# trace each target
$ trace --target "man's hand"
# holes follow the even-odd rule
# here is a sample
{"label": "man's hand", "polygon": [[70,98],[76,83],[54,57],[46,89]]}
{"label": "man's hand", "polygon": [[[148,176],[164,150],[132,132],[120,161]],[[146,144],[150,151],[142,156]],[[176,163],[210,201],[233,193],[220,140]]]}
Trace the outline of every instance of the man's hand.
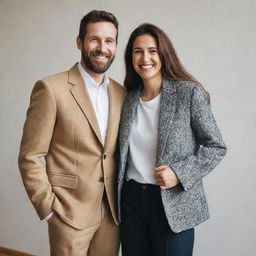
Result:
{"label": "man's hand", "polygon": [[180,183],[180,182],[178,178],[171,168],[168,166],[160,166],[154,168],[155,171],[156,185],[159,185],[162,190],[164,189],[168,189],[173,187]]}

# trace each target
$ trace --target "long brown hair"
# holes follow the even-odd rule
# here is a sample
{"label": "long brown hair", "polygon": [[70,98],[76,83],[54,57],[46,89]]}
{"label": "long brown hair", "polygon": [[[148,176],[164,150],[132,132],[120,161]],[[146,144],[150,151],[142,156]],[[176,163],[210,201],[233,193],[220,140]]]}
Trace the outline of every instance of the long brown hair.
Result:
{"label": "long brown hair", "polygon": [[[138,89],[142,82],[142,78],[138,75],[133,66],[132,59],[133,44],[136,38],[141,35],[148,34],[152,36],[156,41],[158,48],[159,54],[162,64],[162,75],[166,78],[172,80],[186,80],[195,82],[203,87],[184,67],[180,61],[171,41],[165,33],[165,32],[158,27],[152,24],[144,23],[135,29],[132,33],[128,41],[125,52],[125,60],[126,72],[124,81],[124,85],[128,91]],[[204,89],[209,103],[210,101],[210,96],[208,92]]]}

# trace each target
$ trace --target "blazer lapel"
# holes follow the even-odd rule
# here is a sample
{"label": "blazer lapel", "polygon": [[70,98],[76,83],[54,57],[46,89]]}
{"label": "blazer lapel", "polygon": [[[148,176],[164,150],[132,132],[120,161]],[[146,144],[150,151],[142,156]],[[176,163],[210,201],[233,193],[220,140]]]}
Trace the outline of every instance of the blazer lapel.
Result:
{"label": "blazer lapel", "polygon": [[107,130],[106,139],[104,147],[106,149],[111,146],[111,143],[115,143],[115,138],[118,131],[119,126],[120,114],[121,107],[123,102],[122,101],[122,97],[120,97],[119,92],[118,90],[115,90],[115,85],[114,85],[112,80],[109,78],[110,83],[109,84],[109,91],[109,115],[108,126]]}
{"label": "blazer lapel", "polygon": [[71,68],[69,72],[68,82],[74,86],[70,89],[70,91],[77,103],[80,107],[91,126],[101,144],[103,145],[100,130],[96,116],[90,97],[85,85],[82,77],[78,69],[77,64]]}
{"label": "blazer lapel", "polygon": [[131,132],[134,119],[135,119],[137,107],[139,102],[140,93],[140,89],[132,94],[130,94],[127,98],[123,107],[121,121],[120,126],[120,130],[119,141],[121,158],[126,159],[127,154],[129,145],[129,140]]}
{"label": "blazer lapel", "polygon": [[175,110],[176,102],[176,88],[174,82],[175,81],[164,79],[163,82],[162,89],[162,93],[160,101],[160,106],[159,119],[158,130],[157,149],[156,162],[156,166],[159,166],[163,164],[161,162],[168,136],[170,133],[169,131],[171,126],[171,122],[172,122]]}

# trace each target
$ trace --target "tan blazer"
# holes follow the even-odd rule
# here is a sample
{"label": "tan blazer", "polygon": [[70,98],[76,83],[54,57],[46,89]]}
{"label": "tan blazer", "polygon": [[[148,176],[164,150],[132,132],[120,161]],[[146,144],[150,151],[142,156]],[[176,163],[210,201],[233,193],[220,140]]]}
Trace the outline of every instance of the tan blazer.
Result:
{"label": "tan blazer", "polygon": [[[111,211],[114,221],[118,224],[116,209],[116,178],[117,172],[116,149],[120,114],[125,94],[124,88],[111,79],[109,87],[110,103],[110,110],[109,121],[105,145],[103,145],[97,120],[88,92],[76,64],[69,71],[54,75],[38,81],[33,89],[22,138],[19,157],[19,165],[22,177],[27,193],[41,219],[45,218],[50,212],[54,211],[67,223],[75,228],[82,229],[95,224],[94,212],[101,206],[103,193],[105,188]],[[45,163],[41,160],[45,156]]]}

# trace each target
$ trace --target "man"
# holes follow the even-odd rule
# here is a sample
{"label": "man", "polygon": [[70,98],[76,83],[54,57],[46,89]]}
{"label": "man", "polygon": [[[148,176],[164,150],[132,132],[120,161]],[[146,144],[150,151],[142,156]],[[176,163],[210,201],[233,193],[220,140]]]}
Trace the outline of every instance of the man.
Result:
{"label": "man", "polygon": [[[51,255],[72,256],[113,256],[118,255],[119,245],[119,234],[116,210],[116,175],[117,169],[116,152],[118,129],[121,109],[125,93],[123,87],[108,77],[105,73],[113,61],[116,51],[118,28],[118,23],[115,17],[110,13],[94,10],[85,15],[81,21],[77,45],[81,52],[81,62],[73,66],[69,71],[47,77],[37,82],[32,92],[30,105],[27,114],[21,145],[19,159],[19,165],[23,181],[27,192],[40,218],[48,220]],[[45,164],[40,160],[45,157]]]}

